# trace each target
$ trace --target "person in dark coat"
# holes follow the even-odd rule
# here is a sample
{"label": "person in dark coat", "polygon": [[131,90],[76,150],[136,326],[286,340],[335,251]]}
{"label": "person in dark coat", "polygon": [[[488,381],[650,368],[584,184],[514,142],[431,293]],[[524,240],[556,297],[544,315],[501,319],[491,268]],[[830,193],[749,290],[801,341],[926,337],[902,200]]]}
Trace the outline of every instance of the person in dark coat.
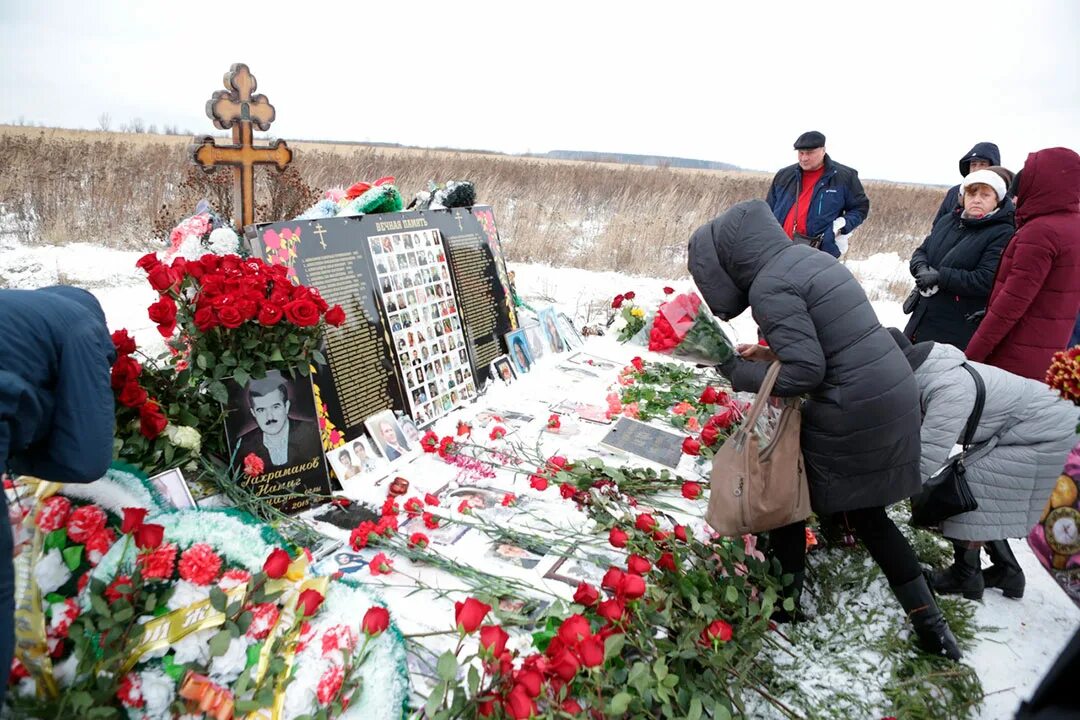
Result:
{"label": "person in dark coat", "polygon": [[1000,367],[1021,376],[1044,381],[1053,354],[1067,346],[1080,309],[1080,155],[1070,149],[1058,147],[1031,153],[1017,177],[1016,232],[1004,250],[984,317],[965,350],[969,359]]}
{"label": "person in dark coat", "polygon": [[[961,653],[931,593],[912,549],[884,509],[920,490],[920,414],[918,389],[908,362],[876,316],[859,283],[845,267],[823,253],[789,241],[767,205],[757,200],[740,203],[692,234],[687,265],[712,313],[728,321],[749,307],[768,346],[739,346],[740,358],[732,357],[719,368],[737,391],[759,391],[769,363],[755,361],[777,359],[783,364],[773,391],[780,397],[805,396],[801,441],[813,509],[820,515],[834,515],[855,532],[884,572],[896,596],[910,616],[923,649],[958,659]],[[805,556],[805,521],[770,531],[770,542],[785,574],[794,575],[796,597],[801,586]]]}
{"label": "person in dark coat", "polygon": [[963,350],[977,327],[977,319],[985,310],[1002,252],[1013,232],[1014,209],[1007,195],[1007,186],[1001,176],[989,170],[977,170],[966,177],[963,183],[963,207],[939,219],[930,234],[911,256],[910,269],[921,295],[904,332],[912,342],[931,341],[950,344]]}
{"label": "person in dark coat", "polygon": [[[998,146],[991,142],[978,142],[960,158],[959,163],[960,174],[966,178],[970,173],[977,170],[1000,165],[1000,152]],[[934,218],[932,225],[936,225],[941,218],[950,214],[961,205],[961,185],[957,184],[948,190]]]}
{"label": "person in dark coat", "polygon": [[[33,290],[0,290],[0,411],[0,465],[11,472],[63,483],[88,483],[101,477],[109,467],[113,454],[114,402],[109,370],[116,356],[101,307],[90,293],[74,287],[60,286]],[[14,582],[12,533],[7,529],[0,531],[0,667],[10,669],[14,642]],[[0,492],[0,508],[7,519],[6,497]],[[6,683],[0,684],[0,702],[2,706]]]}
{"label": "person in dark coat", "polygon": [[1080,315],[1078,315],[1074,326],[1072,334],[1067,346],[1070,348],[1080,344]]}
{"label": "person in dark coat", "polygon": [[789,238],[794,238],[796,233],[820,240],[820,249],[838,258],[847,250],[848,237],[868,216],[870,204],[855,170],[832,160],[825,150],[825,136],[816,130],[801,134],[794,145],[798,153],[798,162],[777,172],[769,189],[766,200],[774,215]]}

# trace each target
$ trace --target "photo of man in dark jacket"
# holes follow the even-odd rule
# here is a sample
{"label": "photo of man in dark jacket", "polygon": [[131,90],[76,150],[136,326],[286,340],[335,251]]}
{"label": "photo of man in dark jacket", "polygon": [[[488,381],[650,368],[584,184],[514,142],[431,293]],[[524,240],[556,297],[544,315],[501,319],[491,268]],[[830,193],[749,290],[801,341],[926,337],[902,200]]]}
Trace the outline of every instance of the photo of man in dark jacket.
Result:
{"label": "photo of man in dark jacket", "polygon": [[[104,475],[112,459],[114,427],[114,401],[110,381],[110,367],[116,356],[101,306],[89,292],[68,285],[31,290],[0,290],[0,417],[0,467],[49,481],[69,483],[89,483]],[[14,573],[12,559],[12,532],[7,528],[0,532],[0,667],[10,668],[14,641]],[[0,511],[7,517],[6,497],[0,492]],[[0,704],[2,704],[7,683],[0,687]]]}
{"label": "photo of man in dark jacket", "polygon": [[794,145],[798,155],[798,162],[777,172],[768,191],[766,202],[789,238],[816,247],[839,258],[847,249],[849,236],[869,215],[870,203],[864,191],[856,170],[833,161],[826,152],[824,135],[817,131],[808,131],[799,136]]}
{"label": "photo of man in dark jacket", "polygon": [[319,431],[313,417],[309,393],[303,393],[305,399],[294,409],[293,398],[300,399],[301,392],[300,383],[292,385],[277,371],[270,371],[265,378],[250,381],[243,394],[246,400],[247,413],[230,412],[234,426],[245,423],[244,414],[254,419],[255,427],[239,434],[240,438],[237,459],[239,463],[251,452],[262,459],[267,470],[302,463],[321,454]]}

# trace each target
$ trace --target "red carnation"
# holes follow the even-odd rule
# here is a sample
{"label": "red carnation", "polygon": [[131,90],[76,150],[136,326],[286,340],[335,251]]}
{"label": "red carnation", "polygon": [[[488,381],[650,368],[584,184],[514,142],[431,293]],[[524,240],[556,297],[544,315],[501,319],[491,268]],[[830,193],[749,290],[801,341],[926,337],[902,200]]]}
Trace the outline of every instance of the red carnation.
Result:
{"label": "red carnation", "polygon": [[49,533],[64,527],[72,513],[72,505],[68,499],[59,495],[53,495],[44,501],[35,519],[38,528],[44,533]]}
{"label": "red carnation", "polygon": [[506,431],[504,427],[500,426],[495,426],[491,431],[489,436],[491,440],[497,440],[502,438],[506,435]]}
{"label": "red carnation", "polygon": [[325,319],[328,324],[336,327],[341,325],[345,322],[346,316],[340,305],[335,305],[325,312]]}
{"label": "red carnation", "polygon": [[167,580],[172,578],[176,563],[177,547],[174,543],[166,543],[155,549],[140,554],[137,561],[141,569],[143,578],[149,580],[155,579],[160,580]]}
{"label": "red carnation", "polygon": [[469,596],[464,602],[455,602],[455,621],[459,631],[468,635],[477,630],[492,607]]}
{"label": "red carnation", "polygon": [[390,620],[388,610],[379,606],[373,606],[368,609],[363,618],[362,623],[362,630],[369,636],[373,637],[379,635],[388,628]]}
{"label": "red carnation", "polygon": [[380,552],[375,555],[371,560],[369,564],[370,573],[375,576],[385,574],[390,574],[393,572],[392,567],[392,562],[384,553]]}
{"label": "red carnation", "polygon": [[421,447],[425,453],[433,453],[437,451],[439,439],[438,435],[434,432],[428,429],[422,437],[420,441]]}
{"label": "red carnation", "polygon": [[104,529],[108,518],[105,513],[98,505],[86,505],[75,510],[71,513],[67,521],[67,535],[74,543],[85,543],[91,536]]}
{"label": "red carnation", "polygon": [[425,525],[428,529],[435,529],[439,527],[439,519],[435,516],[430,513],[425,513],[421,516]]}
{"label": "red carnation", "polygon": [[262,459],[252,451],[244,458],[243,465],[243,473],[247,476],[253,478],[261,475],[264,471],[264,464]]}
{"label": "red carnation", "polygon": [[91,565],[96,566],[116,541],[116,534],[110,529],[106,528],[92,535],[85,543],[85,550],[87,558]]}
{"label": "red carnation", "polygon": [[179,573],[182,579],[186,580],[196,585],[205,586],[211,584],[217,576],[222,566],[222,560],[207,543],[197,543],[189,548],[181,555],[179,563]]}
{"label": "red carnation", "polygon": [[422,549],[427,547],[430,543],[428,536],[420,532],[416,532],[409,537],[408,544],[409,547],[418,547]]}
{"label": "red carnation", "polygon": [[264,562],[263,571],[269,579],[277,579],[283,577],[286,573],[291,562],[290,554],[282,548],[274,548]]}

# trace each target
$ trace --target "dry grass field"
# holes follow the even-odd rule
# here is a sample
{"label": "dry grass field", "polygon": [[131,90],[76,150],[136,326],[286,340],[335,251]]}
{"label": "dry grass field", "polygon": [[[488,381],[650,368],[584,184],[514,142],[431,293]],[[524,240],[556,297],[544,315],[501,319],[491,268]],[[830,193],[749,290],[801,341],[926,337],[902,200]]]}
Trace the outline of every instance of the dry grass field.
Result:
{"label": "dry grass field", "polygon": [[[469,179],[476,185],[478,201],[494,206],[507,259],[663,277],[685,276],[685,245],[692,231],[736,202],[765,195],[771,175],[765,173],[695,170],[528,158],[507,155],[333,143],[290,141],[294,156],[292,181],[282,184],[274,170],[259,171],[260,220],[285,219],[298,213],[312,196],[295,186],[306,184],[313,192],[392,174],[407,201],[430,180]],[[19,222],[28,241],[50,243],[85,241],[116,247],[151,248],[161,228],[190,213],[193,196],[228,197],[227,171],[210,176],[191,171],[187,148],[191,137],[0,126],[0,209]],[[872,204],[870,217],[854,235],[848,257],[856,259],[893,250],[906,258],[923,238],[944,192],[940,188],[870,181],[865,185]]]}

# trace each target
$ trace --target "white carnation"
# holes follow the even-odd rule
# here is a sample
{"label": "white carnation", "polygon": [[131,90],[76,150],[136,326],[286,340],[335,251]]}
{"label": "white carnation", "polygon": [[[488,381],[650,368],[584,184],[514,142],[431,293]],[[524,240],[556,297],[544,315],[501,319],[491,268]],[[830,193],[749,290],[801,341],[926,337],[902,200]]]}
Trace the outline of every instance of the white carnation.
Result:
{"label": "white carnation", "polygon": [[295,717],[310,714],[316,705],[316,694],[318,683],[329,663],[317,658],[305,658],[303,662],[297,663],[293,681],[287,686],[283,716],[288,717]]}
{"label": "white carnation", "polygon": [[223,255],[236,253],[238,248],[238,235],[230,228],[223,227],[213,230],[210,234],[208,242],[210,251],[217,255]]}
{"label": "white carnation", "polygon": [[195,428],[188,426],[178,426],[170,424],[166,428],[165,433],[170,443],[179,448],[191,450],[198,454],[201,447],[201,435]]}
{"label": "white carnation", "polygon": [[140,673],[141,677],[142,695],[145,701],[144,714],[152,719],[171,717],[170,707],[175,695],[175,686],[173,680],[159,669],[150,669]]}
{"label": "white carnation", "polygon": [[71,579],[71,573],[67,567],[59,550],[53,549],[44,555],[37,563],[34,570],[35,579],[40,590],[43,595],[54,592]]}
{"label": "white carnation", "polygon": [[209,669],[211,679],[224,685],[230,684],[237,679],[246,666],[247,660],[247,649],[252,643],[246,636],[242,635],[240,637],[232,638],[226,652],[212,659]]}
{"label": "white carnation", "polygon": [[200,632],[191,633],[172,645],[175,654],[174,659],[175,663],[179,665],[194,663],[205,665],[209,660],[209,641],[217,631],[214,627]]}
{"label": "white carnation", "polygon": [[174,257],[182,257],[186,260],[192,261],[201,258],[204,252],[200,239],[197,235],[186,234],[178,247]]}
{"label": "white carnation", "polygon": [[199,586],[185,580],[180,580],[175,583],[173,592],[166,605],[168,610],[175,610],[182,607],[186,607],[198,602],[209,598],[210,587]]}

